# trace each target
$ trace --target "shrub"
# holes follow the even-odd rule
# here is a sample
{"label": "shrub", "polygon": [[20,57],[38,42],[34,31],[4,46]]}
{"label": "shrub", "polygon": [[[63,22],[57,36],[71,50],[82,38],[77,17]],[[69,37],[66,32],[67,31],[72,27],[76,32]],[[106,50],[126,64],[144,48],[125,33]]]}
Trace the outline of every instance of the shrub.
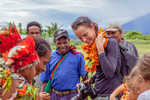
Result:
{"label": "shrub", "polygon": [[131,39],[136,39],[141,37],[142,35],[142,33],[135,31],[129,31],[128,33],[124,34],[124,37]]}
{"label": "shrub", "polygon": [[142,33],[135,31],[129,31],[129,32],[123,35],[126,39],[137,39],[146,40],[150,40],[150,35],[143,35]]}

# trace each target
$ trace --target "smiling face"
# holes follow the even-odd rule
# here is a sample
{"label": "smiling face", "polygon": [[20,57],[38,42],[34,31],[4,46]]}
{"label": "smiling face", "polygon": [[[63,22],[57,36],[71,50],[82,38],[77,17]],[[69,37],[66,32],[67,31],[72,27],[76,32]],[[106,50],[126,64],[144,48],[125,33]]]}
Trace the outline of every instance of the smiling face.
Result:
{"label": "smiling face", "polygon": [[57,50],[59,54],[63,54],[67,52],[69,46],[70,38],[62,37],[56,40],[54,40],[54,42],[56,46]]}
{"label": "smiling face", "polygon": [[82,25],[80,26],[75,30],[74,31],[75,35],[83,42],[88,44],[89,45],[93,45],[91,44],[95,41],[96,35],[95,30],[93,25],[90,26],[92,27],[88,27],[86,26]]}

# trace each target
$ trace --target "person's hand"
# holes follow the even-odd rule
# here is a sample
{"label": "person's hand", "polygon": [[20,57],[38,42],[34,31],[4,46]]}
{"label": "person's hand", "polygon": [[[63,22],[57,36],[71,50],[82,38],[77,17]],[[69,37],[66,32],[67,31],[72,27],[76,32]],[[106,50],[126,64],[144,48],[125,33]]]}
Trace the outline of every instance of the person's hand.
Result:
{"label": "person's hand", "polygon": [[119,100],[128,100],[126,95],[122,95],[121,99]]}
{"label": "person's hand", "polygon": [[110,96],[110,100],[116,100],[115,96],[111,95]]}
{"label": "person's hand", "polygon": [[39,94],[41,98],[41,100],[50,100],[50,94],[45,92],[40,92]]}
{"label": "person's hand", "polygon": [[78,88],[79,90],[80,88],[80,84],[82,83],[77,83],[79,84],[76,84]]}
{"label": "person's hand", "polygon": [[93,80],[90,78],[89,78],[83,82],[85,83],[83,84],[93,84]]}
{"label": "person's hand", "polygon": [[104,52],[104,45],[106,41],[104,37],[102,36],[103,34],[103,32],[99,34],[95,40],[95,42],[98,52],[98,54],[100,54]]}
{"label": "person's hand", "polygon": [[[83,82],[85,83],[83,84],[93,84],[93,80],[90,78],[89,78]],[[82,83],[77,83],[79,84],[76,84],[79,89],[80,89],[80,84]]]}

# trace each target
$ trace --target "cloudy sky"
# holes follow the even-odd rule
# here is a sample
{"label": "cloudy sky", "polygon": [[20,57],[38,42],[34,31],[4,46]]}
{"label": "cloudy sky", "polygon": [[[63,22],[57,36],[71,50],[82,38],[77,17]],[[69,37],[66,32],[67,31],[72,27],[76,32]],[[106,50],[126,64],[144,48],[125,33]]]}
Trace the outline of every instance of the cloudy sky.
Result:
{"label": "cloudy sky", "polygon": [[126,23],[134,19],[147,14],[150,13],[150,0],[0,0],[0,24],[7,22],[14,21],[17,25],[20,21],[24,27],[22,28],[26,28],[26,24],[31,21],[36,21],[40,22],[43,26],[48,25],[52,22],[57,22],[58,26],[63,25],[63,29],[64,28],[68,30],[71,30],[70,24],[78,17],[81,16],[87,16],[97,23],[99,24],[99,26],[104,28],[111,22],[118,22],[122,24]]}

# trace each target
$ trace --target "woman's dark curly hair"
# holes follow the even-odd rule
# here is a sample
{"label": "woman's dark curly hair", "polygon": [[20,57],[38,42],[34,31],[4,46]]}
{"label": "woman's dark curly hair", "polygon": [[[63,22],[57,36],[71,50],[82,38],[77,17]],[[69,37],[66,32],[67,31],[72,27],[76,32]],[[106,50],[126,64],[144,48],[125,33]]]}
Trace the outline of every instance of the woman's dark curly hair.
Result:
{"label": "woman's dark curly hair", "polygon": [[48,42],[44,39],[40,37],[33,37],[35,41],[35,50],[36,50],[38,55],[40,56],[38,57],[41,57],[47,54],[48,51],[52,52],[52,50]]}

